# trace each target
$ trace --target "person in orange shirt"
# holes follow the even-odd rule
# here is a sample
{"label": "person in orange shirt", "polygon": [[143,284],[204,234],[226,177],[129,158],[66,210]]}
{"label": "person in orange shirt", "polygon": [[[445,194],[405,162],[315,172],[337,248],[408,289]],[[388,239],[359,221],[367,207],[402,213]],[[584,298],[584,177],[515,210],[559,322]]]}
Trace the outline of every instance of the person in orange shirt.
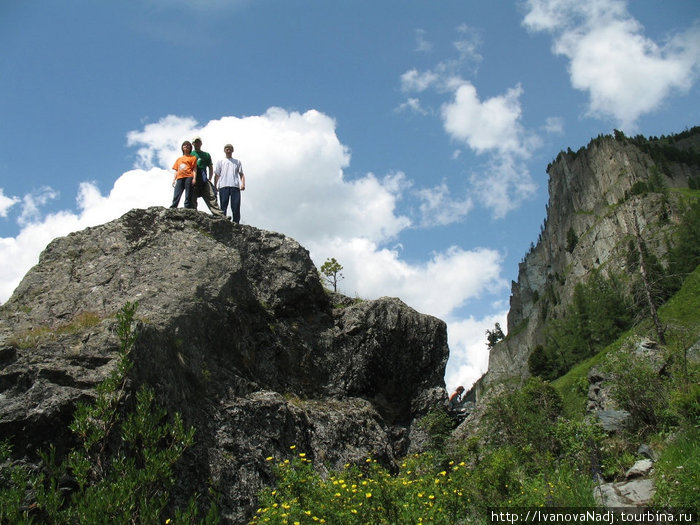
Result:
{"label": "person in orange shirt", "polygon": [[181,150],[183,155],[176,160],[172,168],[175,172],[173,182],[174,192],[173,201],[170,207],[177,208],[184,190],[185,196],[184,208],[192,208],[192,200],[194,197],[195,176],[197,167],[197,157],[191,154],[192,150],[192,144],[188,141],[184,141],[181,146]]}
{"label": "person in orange shirt", "polygon": [[448,410],[458,410],[462,403],[462,396],[464,392],[465,388],[461,385],[457,387],[454,393],[450,396],[448,404]]}

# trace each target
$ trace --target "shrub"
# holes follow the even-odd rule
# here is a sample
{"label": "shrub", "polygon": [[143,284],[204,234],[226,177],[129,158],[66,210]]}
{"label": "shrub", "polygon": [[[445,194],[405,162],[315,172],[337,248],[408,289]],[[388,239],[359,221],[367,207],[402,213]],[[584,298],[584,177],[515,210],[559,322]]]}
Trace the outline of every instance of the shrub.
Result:
{"label": "shrub", "polygon": [[454,422],[448,413],[445,409],[438,408],[431,411],[418,422],[418,426],[428,433],[430,441],[430,448],[434,451],[440,454],[444,453],[445,444],[455,426]]}
{"label": "shrub", "polygon": [[629,352],[621,351],[609,356],[604,364],[604,370],[611,376],[610,380],[612,385],[611,394],[620,407],[626,410],[630,413],[634,427],[639,430],[654,430],[665,417],[668,404],[668,386],[657,370],[648,359]]}
{"label": "shrub", "polygon": [[561,415],[563,407],[561,397],[553,387],[539,378],[530,378],[523,388],[517,391],[504,393],[491,400],[485,415],[489,435],[493,443],[498,444],[515,446],[520,454],[531,460],[530,455],[534,452],[539,454],[552,453],[556,450],[556,441],[553,434],[553,422]]}

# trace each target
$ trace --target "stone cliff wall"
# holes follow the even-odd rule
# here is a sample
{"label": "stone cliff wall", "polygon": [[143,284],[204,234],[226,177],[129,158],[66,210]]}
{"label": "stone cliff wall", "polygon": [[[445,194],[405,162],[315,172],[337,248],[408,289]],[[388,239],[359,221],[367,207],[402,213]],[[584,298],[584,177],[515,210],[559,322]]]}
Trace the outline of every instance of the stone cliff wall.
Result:
{"label": "stone cliff wall", "polygon": [[[561,315],[570,304],[576,283],[586,280],[591,270],[600,268],[605,272],[625,271],[629,240],[633,237],[634,216],[638,219],[642,236],[648,248],[661,259],[667,251],[669,234],[680,214],[678,188],[687,188],[691,180],[700,180],[700,129],[694,128],[695,133],[689,133],[662,147],[695,154],[690,160],[659,160],[660,140],[634,141],[620,135],[596,138],[578,152],[562,152],[549,168],[549,199],[545,223],[538,241],[519,265],[517,282],[513,282],[508,319],[508,337],[491,349],[488,372],[474,387],[478,395],[491,385],[504,382],[520,382],[528,377],[527,358],[534,347],[543,341],[543,327],[546,319]],[[635,194],[633,186],[650,181],[654,177],[660,178],[669,190],[666,194],[651,192]],[[571,231],[577,240],[572,250],[567,237]]]}
{"label": "stone cliff wall", "polygon": [[289,457],[291,444],[306,452],[319,469],[365,459],[369,454],[386,464],[421,445],[426,436],[415,425],[416,418],[445,401],[444,370],[448,354],[446,328],[441,320],[417,313],[397,299],[356,301],[324,291],[307,251],[290,238],[188,210],[153,208],[128,212],[121,219],[53,241],[0,312],[0,439],[11,438],[17,455],[31,460],[51,443],[61,452],[73,441],[68,428],[76,402],[93,399],[95,387],[115,365],[118,348],[114,314],[128,301],[138,301],[138,338],[131,355],[133,363],[126,399],[143,383],[152,386],[167,409],[181,413],[187,424],[196,427],[196,443],[183,460],[178,495],[207,490],[210,481],[221,494],[220,507],[228,522],[245,522],[255,507],[255,493],[272,478],[267,456]]}

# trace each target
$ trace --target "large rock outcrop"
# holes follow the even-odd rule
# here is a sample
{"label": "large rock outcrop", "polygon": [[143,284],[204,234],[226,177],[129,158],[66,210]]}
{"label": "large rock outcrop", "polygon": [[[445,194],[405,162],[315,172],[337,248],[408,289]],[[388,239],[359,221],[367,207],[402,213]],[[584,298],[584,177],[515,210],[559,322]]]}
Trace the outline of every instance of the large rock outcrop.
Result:
{"label": "large rock outcrop", "polygon": [[446,328],[442,321],[416,312],[397,299],[356,301],[324,291],[308,252],[291,238],[188,210],[154,208],[131,211],[118,220],[54,240],[0,311],[0,439],[11,438],[16,454],[33,460],[39,450],[53,443],[60,453],[72,440],[68,426],[77,401],[93,399],[95,386],[115,367],[118,350],[115,314],[128,301],[139,301],[137,334],[126,397],[144,383],[154,387],[162,404],[196,428],[196,443],[184,459],[180,494],[205,491],[211,482],[221,494],[220,509],[229,522],[243,522],[254,509],[256,492],[271,479],[267,456],[286,457],[294,444],[321,468],[360,460],[371,455],[387,464],[419,445],[424,437],[414,423],[418,417],[445,400],[444,370],[448,354]]}
{"label": "large rock outcrop", "polygon": [[[529,376],[527,360],[533,349],[544,341],[543,329],[547,321],[562,315],[571,303],[575,285],[586,281],[591,271],[600,268],[605,274],[627,272],[629,244],[634,235],[635,218],[647,248],[662,261],[668,249],[670,236],[681,213],[678,190],[700,182],[700,128],[694,128],[688,132],[662,139],[627,138],[618,131],[614,136],[600,136],[577,152],[562,152],[548,168],[549,180],[549,199],[546,218],[538,240],[519,265],[517,282],[513,282],[508,317],[508,337],[491,349],[487,374],[474,386],[477,397],[491,386],[506,382],[518,384]],[[659,184],[669,191],[654,191],[653,186]]]}

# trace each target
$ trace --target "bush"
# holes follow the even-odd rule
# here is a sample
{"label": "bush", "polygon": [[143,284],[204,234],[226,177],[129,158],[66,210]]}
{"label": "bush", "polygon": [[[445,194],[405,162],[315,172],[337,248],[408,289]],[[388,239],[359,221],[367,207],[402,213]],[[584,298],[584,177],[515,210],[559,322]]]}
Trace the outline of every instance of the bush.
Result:
{"label": "bush", "polygon": [[491,400],[485,415],[488,433],[492,442],[497,444],[514,446],[528,461],[532,459],[531,454],[535,453],[539,454],[554,453],[557,447],[555,438],[553,434],[553,423],[561,415],[563,408],[561,397],[553,387],[539,378],[530,378],[521,390],[504,393]]}
{"label": "bush", "polygon": [[418,426],[427,432],[429,436],[431,450],[439,454],[444,454],[444,450],[446,442],[455,426],[455,423],[448,413],[445,409],[438,408],[431,411],[418,422]]}
{"label": "bush", "polygon": [[627,410],[630,414],[634,428],[638,430],[655,430],[667,415],[668,399],[669,395],[667,382],[663,380],[658,371],[649,360],[629,352],[621,351],[608,357],[603,368],[610,376],[612,387],[611,393],[614,399],[622,409]]}

